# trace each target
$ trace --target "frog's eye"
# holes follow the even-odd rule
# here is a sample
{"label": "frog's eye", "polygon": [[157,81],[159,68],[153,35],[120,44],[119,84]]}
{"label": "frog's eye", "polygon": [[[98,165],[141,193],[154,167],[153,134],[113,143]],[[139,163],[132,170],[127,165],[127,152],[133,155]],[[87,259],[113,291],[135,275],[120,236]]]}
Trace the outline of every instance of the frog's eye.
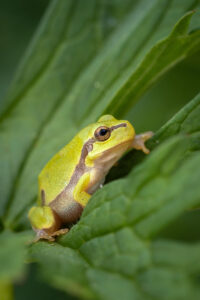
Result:
{"label": "frog's eye", "polygon": [[94,135],[97,140],[99,141],[103,141],[107,140],[110,136],[111,135],[111,131],[110,128],[109,128],[105,126],[102,126],[98,127],[95,131]]}

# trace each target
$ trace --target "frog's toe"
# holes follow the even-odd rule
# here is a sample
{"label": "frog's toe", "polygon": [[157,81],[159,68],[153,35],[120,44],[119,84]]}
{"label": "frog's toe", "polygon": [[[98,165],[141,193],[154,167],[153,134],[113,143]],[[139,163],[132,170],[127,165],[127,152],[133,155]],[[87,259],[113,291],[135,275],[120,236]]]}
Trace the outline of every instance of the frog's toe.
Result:
{"label": "frog's toe", "polygon": [[60,229],[56,231],[52,234],[52,237],[54,237],[58,236],[63,235],[69,232],[69,229],[67,228],[63,228],[61,229]]}
{"label": "frog's toe", "polygon": [[39,241],[40,240],[47,240],[53,242],[57,236],[63,235],[67,233],[68,233],[69,229],[67,228],[63,228],[61,229],[60,229],[50,234],[49,234],[44,230],[37,230],[36,232],[36,236],[34,240],[33,241],[34,243]]}
{"label": "frog's toe", "polygon": [[137,150],[142,150],[145,154],[149,154],[150,150],[145,146],[145,142],[150,138],[153,136],[153,132],[149,131],[150,132],[146,132],[135,136],[135,137],[132,144],[132,148],[133,148]]}
{"label": "frog's toe", "polygon": [[43,230],[35,230],[36,232],[36,236],[34,240],[33,239],[33,243],[39,242],[37,241],[44,239],[42,240],[55,241],[55,237],[54,237],[50,234],[49,234]]}

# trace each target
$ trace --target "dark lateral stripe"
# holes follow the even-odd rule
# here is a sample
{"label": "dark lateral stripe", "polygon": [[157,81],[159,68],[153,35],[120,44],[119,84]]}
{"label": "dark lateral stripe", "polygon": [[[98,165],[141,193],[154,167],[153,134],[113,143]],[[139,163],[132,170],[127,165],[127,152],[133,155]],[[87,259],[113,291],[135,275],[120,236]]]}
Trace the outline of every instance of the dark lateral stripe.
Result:
{"label": "dark lateral stripe", "polygon": [[95,139],[93,138],[91,138],[84,144],[81,152],[81,156],[79,162],[76,166],[72,176],[68,184],[69,186],[72,185],[76,185],[81,176],[84,174],[85,168],[85,160],[89,152],[91,152],[93,149],[93,144],[95,141]]}
{"label": "dark lateral stripe", "polygon": [[123,127],[127,127],[127,123],[123,123],[110,127],[111,132],[112,131],[118,128]]}
{"label": "dark lateral stripe", "polygon": [[92,151],[93,147],[93,142],[94,144],[95,140],[94,138],[91,138],[84,144],[81,152],[81,156],[79,161],[75,168],[70,180],[67,186],[61,191],[59,195],[57,195],[55,199],[51,202],[54,203],[59,200],[63,193],[66,193],[72,186],[76,186],[76,185],[83,174],[84,174],[86,166],[85,165],[85,160],[89,152]]}

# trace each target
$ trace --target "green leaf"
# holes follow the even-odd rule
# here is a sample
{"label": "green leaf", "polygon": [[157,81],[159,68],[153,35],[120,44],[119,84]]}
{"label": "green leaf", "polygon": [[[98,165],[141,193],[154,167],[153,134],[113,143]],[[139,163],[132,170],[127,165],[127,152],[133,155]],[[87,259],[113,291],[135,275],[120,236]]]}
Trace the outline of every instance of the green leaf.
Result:
{"label": "green leaf", "polygon": [[27,251],[26,247],[33,237],[33,233],[31,232],[25,232],[16,234],[8,231],[5,231],[0,234],[0,245],[1,243],[0,252],[0,281],[5,281],[14,280],[23,274],[25,268],[24,263],[25,260],[27,255]]}
{"label": "green leaf", "polygon": [[[45,270],[44,272],[49,281],[58,287],[76,293],[71,287],[75,286],[82,296],[87,298],[114,299],[121,297],[128,299],[186,299],[190,297],[196,299],[200,296],[199,276],[200,272],[200,243],[186,243],[168,240],[158,237],[160,231],[190,208],[196,205],[200,205],[199,169],[200,157],[199,119],[200,95],[198,95],[165,125],[156,133],[154,138],[149,143],[152,147],[167,139],[164,143],[156,148],[145,161],[132,171],[126,179],[119,180],[107,185],[95,194],[85,209],[79,223],[73,227],[67,235],[60,239],[60,245],[54,245],[54,251],[48,243],[41,242],[31,247],[31,254],[41,265]],[[178,133],[183,135],[168,139]],[[56,274],[51,273],[56,266],[57,270]],[[80,271],[81,279],[77,274],[77,267]]]}
{"label": "green leaf", "polygon": [[[114,95],[121,91],[125,84],[130,84],[133,79],[134,74],[144,74],[143,69],[149,56],[160,53],[156,58],[154,73],[156,79],[176,63],[194,51],[200,48],[198,30],[188,35],[186,31],[192,13],[187,14],[177,24],[171,34],[170,31],[177,19],[190,9],[196,7],[196,1],[189,4],[186,0],[181,7],[174,2],[171,6],[170,1],[147,0],[137,1],[124,1],[123,5],[113,0],[110,5],[106,5],[102,2],[87,0],[84,4],[80,1],[54,1],[51,6],[19,70],[8,98],[8,109],[3,113],[0,125],[0,136],[3,146],[1,150],[1,160],[2,178],[0,210],[5,225],[12,228],[29,226],[26,215],[28,209],[35,200],[37,188],[37,177],[41,169],[51,156],[70,140],[75,133],[87,123],[93,121],[113,102],[111,112],[116,105]],[[170,40],[176,49],[175,56],[164,59],[166,53],[158,49],[167,47]],[[115,115],[122,114],[129,100],[129,95],[124,101],[124,109],[120,106]],[[151,76],[145,79],[148,86],[152,80]],[[170,35],[162,42],[157,42],[168,34]],[[194,22],[192,29],[198,27],[198,22]],[[141,94],[145,90],[141,84]],[[83,52],[82,48],[83,43],[85,48]],[[139,88],[135,86],[135,92]],[[155,67],[159,64],[159,68]]]}
{"label": "green leaf", "polygon": [[26,267],[24,263],[27,258],[27,246],[31,241],[33,237],[33,233],[27,232],[20,233],[18,234],[7,231],[3,231],[5,232],[0,233],[0,246],[1,244],[0,251],[0,291],[1,299],[9,300],[13,299],[13,293],[12,282],[17,280],[23,276],[25,271]]}
{"label": "green leaf", "polygon": [[[52,2],[42,23],[20,67],[6,102],[7,106],[1,117],[0,136],[2,145],[1,152],[1,192],[0,212],[1,216],[7,214],[22,182],[28,180],[22,187],[27,187],[26,196],[22,190],[23,197],[19,196],[24,208],[25,203],[29,205],[35,196],[37,176],[44,163],[64,144],[76,133],[78,128],[74,121],[74,110],[68,93],[77,90],[74,86],[86,71],[91,62],[95,59],[105,42],[121,24],[128,12],[133,10],[136,4],[129,0],[118,3],[112,1],[108,5],[101,1],[86,0],[88,1],[59,0]],[[22,207],[16,210],[16,215],[21,211]],[[27,169],[29,176],[25,175]],[[56,139],[51,139],[53,134]],[[91,77],[90,83],[94,81]]]}
{"label": "green leaf", "polygon": [[[93,297],[99,299],[114,299],[122,297],[126,299],[179,299],[198,298],[200,294],[198,280],[200,272],[200,264],[195,262],[200,258],[200,243],[189,245],[179,242],[156,239],[157,234],[167,225],[194,205],[200,205],[200,188],[199,183],[200,169],[196,167],[200,162],[199,154],[193,153],[184,158],[186,153],[190,148],[190,138],[180,137],[174,137],[157,148],[139,167],[134,169],[126,180],[122,179],[107,185],[95,194],[85,209],[80,221],[70,231],[66,236],[60,239],[61,244],[52,246],[44,242],[40,242],[31,247],[31,255],[44,267],[47,278],[57,286],[64,289],[68,289],[69,280],[72,286],[81,286],[77,290],[85,297]],[[56,267],[56,272],[52,273]]]}
{"label": "green leaf", "polygon": [[[199,1],[193,0],[176,1],[166,0],[127,0],[123,1],[75,0],[54,0],[51,4],[22,62],[2,110],[0,122],[0,168],[1,195],[0,208],[1,222],[5,228],[11,228],[16,231],[31,227],[27,219],[27,211],[35,200],[37,188],[37,176],[48,159],[71,139],[76,132],[105,112],[113,113],[121,118],[133,105],[145,91],[165,73],[176,64],[200,50],[199,18],[194,18],[190,24],[192,12],[188,12],[199,6]],[[155,150],[126,177],[108,184],[93,196],[77,225],[73,226],[69,233],[54,243],[39,242],[30,247],[30,254],[33,260],[40,264],[42,272],[51,283],[57,287],[84,298],[93,299],[156,299],[160,300],[189,299],[198,299],[200,295],[199,281],[200,269],[200,247],[199,240],[194,243],[168,240],[162,237],[162,230],[178,218],[187,210],[200,205],[199,165],[200,161],[199,152],[200,147],[199,130],[199,95],[194,100],[158,131],[148,144],[150,148]],[[24,268],[26,232],[12,233],[6,230],[0,234],[1,245],[0,256],[0,283],[9,293],[9,284],[23,273]],[[129,166],[133,166],[133,161],[126,158]]]}
{"label": "green leaf", "polygon": [[200,32],[196,31],[190,34],[187,33],[191,17],[194,12],[190,12],[183,17],[175,26],[173,30],[169,36],[165,39],[154,46],[150,51],[137,69],[130,77],[124,85],[118,92],[113,99],[106,108],[105,113],[111,113],[117,116],[123,113],[128,111],[133,104],[160,76],[170,68],[196,51],[199,50],[200,42]]}

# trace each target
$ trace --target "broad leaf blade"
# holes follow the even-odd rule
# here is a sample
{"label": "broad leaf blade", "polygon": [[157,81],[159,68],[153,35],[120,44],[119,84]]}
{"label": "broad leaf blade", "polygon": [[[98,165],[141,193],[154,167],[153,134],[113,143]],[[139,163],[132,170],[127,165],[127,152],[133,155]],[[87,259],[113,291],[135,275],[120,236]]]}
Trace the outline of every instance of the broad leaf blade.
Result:
{"label": "broad leaf blade", "polygon": [[[124,9],[124,13],[120,8],[121,15],[119,15],[119,6],[112,3],[108,8],[106,18],[115,19],[115,27],[111,26],[109,23],[105,24],[104,17],[101,12],[104,8],[103,2],[89,0],[85,1],[62,1],[53,1],[45,18],[40,27],[23,63],[19,70],[8,98],[8,106],[2,115],[0,127],[1,151],[1,194],[0,211],[1,217],[9,208],[17,188],[20,177],[33,150],[38,147],[38,141],[45,130],[47,125],[53,117],[57,109],[60,108],[62,102],[66,102],[65,117],[66,124],[60,123],[61,129],[68,128],[68,135],[71,137],[77,130],[72,120],[72,111],[68,105],[68,99],[65,98],[69,92],[79,76],[99,50],[104,41],[121,22],[129,9],[134,5],[128,0],[123,3],[120,7]],[[34,174],[34,182],[36,183],[37,174],[39,170],[44,164],[46,154],[51,151],[47,151],[43,158],[37,159],[37,172],[34,167],[29,174]],[[54,143],[54,147],[59,147],[69,140],[67,136],[62,136],[62,139]],[[47,131],[54,135],[55,127],[53,131],[49,127]],[[67,131],[62,129],[62,134]],[[102,31],[99,32],[98,25]],[[30,198],[33,199],[33,192]],[[83,44],[85,48],[83,52]]]}
{"label": "broad leaf blade", "polygon": [[[175,22],[189,10],[197,7],[199,1],[184,1],[181,5],[176,1],[141,0],[120,2],[113,0],[109,2],[87,0],[67,1],[62,0],[53,2],[42,25],[39,30],[16,77],[1,119],[0,132],[2,144],[1,153],[1,193],[0,212],[6,226],[15,228],[31,226],[27,220],[27,211],[35,199],[37,188],[37,177],[41,169],[51,156],[70,140],[75,133],[86,124],[94,120],[107,109],[121,116],[146,89],[166,71],[188,55],[199,49],[199,30],[187,34],[190,15],[183,17],[172,31]],[[126,179],[114,182],[95,194],[85,210],[79,223],[73,227],[69,234],[59,240],[60,245],[40,242],[31,247],[31,253],[34,260],[41,264],[49,280],[58,287],[86,298],[109,299],[153,299],[165,300],[169,292],[168,299],[178,299],[199,298],[199,279],[200,267],[191,257],[199,261],[199,243],[191,245],[163,240],[156,241],[158,233],[187,209],[199,204],[199,154],[193,152],[199,150],[198,122],[193,122],[192,114],[188,117],[187,130],[172,130],[165,136],[166,128],[155,136],[161,141],[172,135],[181,132],[191,133],[191,137],[176,137],[160,146],[138,167],[133,170]],[[16,261],[13,255],[9,269],[2,268],[3,277],[8,272],[8,277],[12,280],[21,273],[24,256],[24,242],[20,240],[19,245],[16,249]],[[2,255],[15,251],[12,241],[18,245],[17,238],[5,231],[6,244]],[[155,64],[145,78],[144,67],[153,56]],[[138,85],[131,86],[136,75],[142,79]],[[191,26],[191,30],[196,29],[200,23],[197,19]],[[168,44],[174,41],[173,56]],[[133,102],[128,103],[132,94],[136,95]],[[123,99],[116,100],[122,92]],[[160,47],[165,50],[160,52]],[[126,90],[127,85],[131,90]],[[174,250],[174,256],[170,255]]]}
{"label": "broad leaf blade", "polygon": [[129,79],[124,85],[118,92],[114,98],[110,103],[106,109],[105,113],[111,112],[113,114],[117,116],[124,113],[128,111],[133,104],[159,77],[170,68],[182,60],[183,60],[192,53],[199,50],[200,42],[200,33],[199,31],[189,34],[187,33],[191,17],[193,13],[192,11],[182,18],[175,26],[171,34],[164,40],[155,45],[148,54],[142,62],[136,71],[131,75]]}
{"label": "broad leaf blade", "polygon": [[0,241],[1,245],[0,250],[0,280],[5,281],[3,280],[7,281],[15,279],[19,277],[23,272],[25,267],[24,264],[25,259],[27,250],[25,246],[29,244],[33,236],[33,232],[25,232],[17,234],[7,231],[6,231],[2,233],[0,235]]}
{"label": "broad leaf blade", "polygon": [[5,232],[0,233],[0,246],[1,244],[0,251],[0,291],[1,299],[5,299],[9,300],[13,299],[13,292],[12,283],[21,278],[24,274],[26,267],[24,263],[27,258],[27,246],[31,241],[33,237],[33,232],[25,232],[17,234],[7,231],[3,231]]}
{"label": "broad leaf blade", "polygon": [[[56,246],[61,252],[74,251],[78,257],[77,262],[84,261],[81,265],[83,278],[78,278],[73,271],[75,262],[68,257],[66,265],[60,263],[57,274],[51,275],[46,268],[47,264],[53,268],[57,261],[56,255],[46,243],[39,243],[31,248],[32,256],[45,268],[45,274],[49,281],[62,289],[66,289],[69,278],[65,270],[70,271],[70,281],[78,285],[83,297],[90,298],[92,293],[93,297],[103,299],[116,299],[116,297],[143,299],[179,299],[198,298],[200,294],[199,282],[200,266],[198,262],[200,257],[199,243],[184,243],[157,238],[159,232],[188,209],[196,205],[200,205],[199,168],[200,159],[199,154],[200,146],[198,133],[199,129],[199,107],[200,99],[199,94],[171,120],[156,133],[155,137],[149,143],[152,147],[161,142],[165,143],[152,152],[147,159],[130,173],[126,180],[122,179],[107,185],[95,194],[84,211],[81,219],[78,224],[74,226],[68,234],[60,240],[61,245]],[[168,138],[178,133],[184,135],[163,142]]]}
{"label": "broad leaf blade", "polygon": [[[165,240],[158,242],[153,241],[159,231],[184,212],[184,210],[200,203],[199,168],[195,167],[200,163],[200,157],[196,153],[187,156],[183,161],[184,154],[190,149],[190,141],[182,137],[176,137],[160,146],[137,168],[128,176],[127,180],[122,180],[109,184],[105,188],[94,195],[85,210],[81,219],[60,242],[62,246],[58,245],[50,251],[50,245],[43,242],[33,246],[31,251],[34,258],[44,266],[56,264],[57,260],[56,250],[74,252],[78,256],[77,261],[84,260],[86,264],[80,263],[83,268],[81,278],[77,277],[75,270],[75,261],[68,256],[66,263],[60,264],[56,274],[52,275],[48,274],[49,280],[57,282],[61,276],[64,287],[68,277],[65,270],[70,272],[70,280],[87,288],[100,299],[114,299],[114,297],[124,295],[124,299],[152,299],[166,299],[166,294],[169,288],[168,299],[187,299],[189,295],[200,297],[200,291],[197,278],[200,272],[200,265],[193,262],[200,257],[198,244],[190,246]],[[49,251],[50,258],[46,255],[45,264],[43,261],[45,254]],[[178,250],[171,252],[166,251],[171,247]],[[152,266],[152,254],[155,264]],[[179,285],[173,284],[176,279]],[[158,252],[158,246],[163,247]],[[182,264],[183,271],[179,271]],[[195,259],[191,260],[193,255]]]}
{"label": "broad leaf blade", "polygon": [[[14,172],[10,178],[10,182],[5,185],[4,202],[7,198],[6,213],[6,224],[13,227],[13,222],[17,223],[25,209],[27,209],[35,199],[35,192],[37,189],[37,175],[48,159],[76,133],[78,129],[91,120],[92,121],[100,114],[112,99],[111,95],[121,88],[118,75],[121,68],[127,68],[127,72],[123,72],[120,77],[120,81],[126,82],[132,75],[133,71],[137,65],[138,59],[142,60],[155,40],[155,36],[159,37],[158,31],[149,41],[143,48],[139,55],[134,56],[141,47],[141,44],[149,33],[149,28],[155,28],[162,34],[162,26],[158,29],[156,23],[160,22],[164,25],[162,18],[167,4],[166,0],[162,3],[155,1],[149,2],[143,1],[137,4],[128,15],[126,20],[122,22],[120,26],[107,38],[107,41],[101,51],[95,55],[88,67],[83,70],[78,78],[73,78],[73,84],[71,93],[67,96],[67,90],[62,97],[62,105],[56,102],[56,111],[54,106],[47,119],[40,128],[39,133],[30,145],[27,153],[25,147],[21,149],[22,145],[19,145],[21,158],[19,156],[14,166],[20,165],[18,176],[14,177]],[[190,16],[186,15],[178,24],[172,34],[178,39],[180,32],[179,27],[185,30],[188,25]],[[102,95],[102,89],[91,84],[91,80],[97,82],[103,82],[95,76],[101,76],[105,82],[103,91],[110,87],[110,82],[114,83],[111,87],[111,91],[106,93],[99,102],[99,99]],[[138,28],[144,20],[148,20],[143,34],[138,35],[137,46],[135,49],[135,40],[133,40],[133,34],[137,32]],[[129,59],[122,50],[125,46],[136,51],[133,53],[129,51]],[[120,54],[121,64],[115,69],[113,69]],[[28,145],[33,136],[29,135],[25,142]],[[155,7],[159,8],[150,20],[147,16],[151,15],[155,11]],[[55,61],[59,66],[60,56],[56,55]],[[47,69],[48,76],[52,76],[51,67]],[[8,189],[12,184],[11,177],[15,179],[12,189]],[[27,226],[26,224],[27,220],[23,216],[23,226]],[[191,37],[191,42],[200,33],[197,31],[196,35]],[[178,49],[182,47],[182,39],[178,45]],[[146,10],[142,10],[142,6],[147,5]],[[36,85],[38,91],[41,91],[41,87]],[[54,90],[51,96],[58,90],[52,87]],[[9,128],[13,134],[13,125]],[[20,164],[23,155],[25,155],[23,162]],[[12,160],[11,159],[8,152],[8,161]],[[25,134],[20,132],[21,138]],[[14,141],[17,138],[11,135]],[[37,132],[35,127],[33,135]],[[41,126],[40,121],[36,126]],[[161,57],[160,64],[163,66]],[[160,69],[155,71],[159,74]],[[96,78],[91,77],[92,73]],[[170,18],[167,13],[166,18]],[[152,22],[151,27],[148,22]],[[116,47],[112,47],[115,42]],[[123,111],[120,107],[118,111]],[[178,51],[179,55],[183,52]],[[105,64],[108,67],[104,68]],[[124,105],[127,105],[125,100]],[[5,165],[7,160],[4,160]]]}

